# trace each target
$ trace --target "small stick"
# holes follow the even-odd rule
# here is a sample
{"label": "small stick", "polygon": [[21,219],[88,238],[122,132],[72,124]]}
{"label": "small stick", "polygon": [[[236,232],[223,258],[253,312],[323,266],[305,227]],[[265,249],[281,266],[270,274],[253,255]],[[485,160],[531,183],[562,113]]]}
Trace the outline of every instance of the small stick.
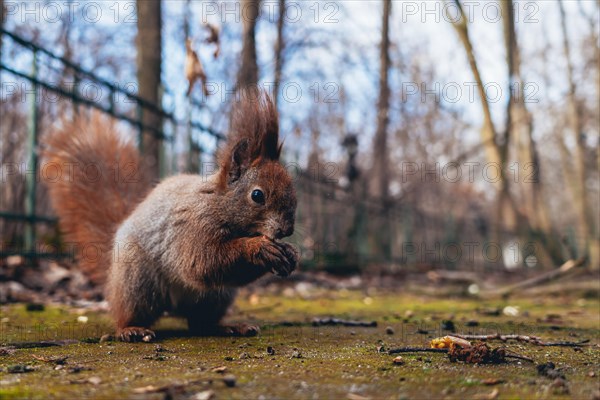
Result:
{"label": "small stick", "polygon": [[560,341],[562,342],[545,342],[541,345],[544,346],[553,346],[572,347],[579,347],[588,346],[592,345],[588,343],[591,341],[589,339],[585,339],[578,342]]}
{"label": "small stick", "polygon": [[450,336],[468,340],[475,340],[484,341],[499,340],[505,342],[509,340],[512,340],[529,343],[541,346],[552,346],[575,347],[580,347],[586,345],[590,340],[584,340],[577,342],[568,342],[564,341],[560,342],[544,342],[540,337],[523,335],[502,335],[498,334],[482,335],[456,334],[451,334]]}
{"label": "small stick", "polygon": [[29,342],[25,342],[5,343],[5,347],[9,349],[19,349],[38,348],[42,348],[60,346],[80,343],[76,340],[57,340],[55,341],[47,341]]}
{"label": "small stick", "polygon": [[535,277],[531,278],[495,291],[491,293],[505,297],[509,296],[517,290],[520,290],[540,285],[565,276],[584,264],[586,260],[585,258],[580,258],[576,260],[571,259],[567,261],[558,268],[552,270]]}
{"label": "small stick", "polygon": [[357,321],[345,320],[334,318],[329,318],[321,319],[315,318],[312,322],[312,326],[327,326],[340,325],[350,327],[377,327],[377,321]]}
{"label": "small stick", "polygon": [[440,349],[441,348],[432,348],[410,347],[403,347],[401,348],[397,348],[388,350],[388,354],[406,353],[415,352],[419,352],[440,353],[447,353],[448,349],[444,348]]}
{"label": "small stick", "polygon": [[505,342],[509,340],[512,340],[530,343],[541,345],[543,342],[541,338],[536,336],[518,335],[501,335],[497,333],[496,334],[482,335],[462,334],[458,334],[454,333],[448,336],[455,337],[466,340],[473,340],[484,341],[499,340]]}

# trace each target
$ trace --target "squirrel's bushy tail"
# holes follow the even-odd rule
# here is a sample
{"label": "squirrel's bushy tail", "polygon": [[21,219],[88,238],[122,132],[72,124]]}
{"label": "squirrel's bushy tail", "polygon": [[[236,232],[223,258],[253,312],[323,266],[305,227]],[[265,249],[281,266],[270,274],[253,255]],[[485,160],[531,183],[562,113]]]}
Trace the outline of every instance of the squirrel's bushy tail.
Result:
{"label": "squirrel's bushy tail", "polygon": [[105,280],[112,255],[112,242],[115,231],[119,225],[145,196],[150,188],[149,181],[141,168],[142,164],[141,156],[133,143],[120,135],[113,120],[93,111],[89,117],[78,116],[72,121],[62,121],[61,126],[51,132],[43,139],[42,163],[42,176],[46,184],[53,207],[59,218],[59,225],[68,245],[74,247],[81,270],[96,284],[102,284]]}

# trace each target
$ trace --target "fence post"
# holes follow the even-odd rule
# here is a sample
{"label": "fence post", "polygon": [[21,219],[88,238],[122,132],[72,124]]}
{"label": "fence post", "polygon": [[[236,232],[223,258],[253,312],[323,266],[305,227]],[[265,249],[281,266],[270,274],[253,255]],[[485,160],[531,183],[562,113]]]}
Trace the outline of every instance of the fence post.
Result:
{"label": "fence post", "polygon": [[38,74],[38,67],[37,50],[33,50],[33,55],[31,75],[33,86],[33,96],[30,100],[30,109],[28,121],[28,145],[29,157],[31,172],[26,174],[26,199],[25,208],[26,214],[30,219],[26,222],[24,235],[25,249],[28,252],[34,252],[36,239],[35,221],[36,205],[36,186],[38,174],[37,168],[38,164],[37,150],[38,142],[38,109],[37,105],[38,99],[38,86],[37,82]]}

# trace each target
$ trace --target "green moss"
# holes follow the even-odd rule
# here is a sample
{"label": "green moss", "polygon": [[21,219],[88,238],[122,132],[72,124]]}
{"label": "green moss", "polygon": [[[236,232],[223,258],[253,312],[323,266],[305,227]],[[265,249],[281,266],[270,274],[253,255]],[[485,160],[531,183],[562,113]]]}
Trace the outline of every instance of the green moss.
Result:
{"label": "green moss", "polygon": [[[132,398],[134,388],[189,382],[186,393],[210,389],[217,393],[217,398],[256,398],[262,395],[268,398],[344,398],[351,392],[374,398],[466,398],[489,393],[497,387],[501,398],[534,398],[565,397],[550,387],[552,381],[538,375],[535,366],[527,362],[478,366],[450,362],[444,354],[403,354],[404,366],[391,363],[394,356],[377,352],[376,347],[382,343],[387,348],[410,345],[426,346],[431,338],[446,334],[439,328],[442,320],[452,318],[459,331],[517,333],[535,334],[546,340],[575,340],[590,339],[594,345],[577,351],[571,348],[543,347],[520,343],[508,343],[508,347],[519,354],[531,357],[538,363],[552,361],[565,372],[573,398],[589,398],[598,387],[600,352],[597,345],[600,332],[599,301],[555,298],[544,300],[518,299],[507,302],[458,299],[442,300],[405,294],[370,293],[368,300],[362,292],[328,291],[307,299],[278,296],[253,296],[252,302],[243,297],[237,302],[230,320],[257,323],[263,327],[261,335],[253,338],[198,338],[185,336],[185,322],[175,318],[164,318],[155,326],[163,351],[157,354],[154,344],[100,343],[78,343],[59,347],[24,349],[0,357],[0,368],[3,372],[8,365],[21,364],[33,365],[36,371],[24,374],[0,373],[0,398]],[[87,323],[76,322],[82,311],[53,305],[40,312],[26,312],[23,304],[0,307],[3,319],[0,342],[39,340],[46,327],[73,327],[69,330],[54,330],[46,339],[71,339],[96,338],[110,331],[110,321],[104,313],[86,312]],[[311,327],[312,318],[327,316],[351,319],[377,320],[378,328]],[[517,305],[522,313],[517,317],[479,315],[476,309]],[[236,387],[228,388],[222,381],[223,375],[211,370],[223,366],[236,377]],[[40,357],[68,356],[67,364],[62,368],[34,359],[33,355]],[[548,314],[560,314],[560,322],[543,322]],[[494,387],[486,386],[484,382],[491,377],[503,381]],[[477,319],[479,326],[467,327],[465,322]],[[79,373],[68,372],[76,365],[84,367]],[[99,384],[88,383],[91,377],[101,378]],[[393,327],[394,335],[385,334],[387,325]],[[272,346],[276,353],[270,356],[265,349]]]}
{"label": "green moss", "polygon": [[40,395],[36,396],[34,394],[29,388],[18,386],[9,387],[5,388],[0,387],[0,399],[21,399],[37,397]]}

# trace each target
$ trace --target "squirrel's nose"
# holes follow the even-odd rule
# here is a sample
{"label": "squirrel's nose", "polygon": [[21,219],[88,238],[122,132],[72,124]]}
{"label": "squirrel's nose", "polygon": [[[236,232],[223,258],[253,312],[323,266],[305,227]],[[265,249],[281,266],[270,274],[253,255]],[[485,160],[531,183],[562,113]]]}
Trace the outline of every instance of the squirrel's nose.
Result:
{"label": "squirrel's nose", "polygon": [[294,233],[294,228],[293,224],[291,225],[290,225],[284,233],[285,237],[290,236]]}
{"label": "squirrel's nose", "polygon": [[281,229],[283,228],[279,228],[275,231],[275,235],[274,235],[276,239],[279,239],[290,236],[292,235],[294,230],[293,225],[285,227],[285,230]]}
{"label": "squirrel's nose", "polygon": [[285,237],[291,236],[293,234],[294,230],[294,229],[293,225],[287,225],[285,228],[285,230],[280,228],[278,230],[277,228],[276,234],[279,239]]}

